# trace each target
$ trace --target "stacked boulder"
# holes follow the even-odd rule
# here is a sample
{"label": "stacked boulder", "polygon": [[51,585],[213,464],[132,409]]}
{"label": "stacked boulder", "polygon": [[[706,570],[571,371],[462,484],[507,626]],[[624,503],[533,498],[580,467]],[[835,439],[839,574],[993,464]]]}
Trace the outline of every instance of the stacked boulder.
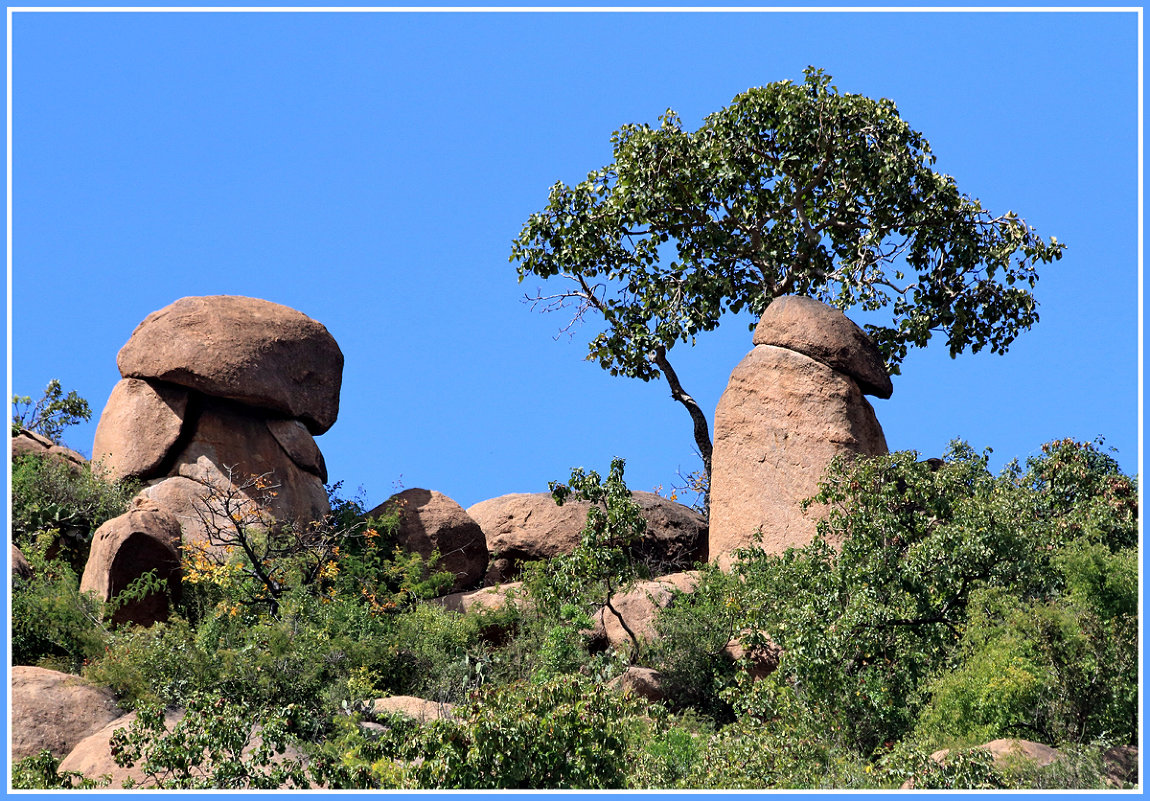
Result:
{"label": "stacked boulder", "polygon": [[761,545],[768,553],[781,553],[789,547],[801,547],[812,541],[820,511],[803,512],[800,502],[817,494],[817,486],[831,460],[838,455],[880,455],[888,451],[882,429],[865,394],[889,399],[893,389],[881,355],[863,331],[839,311],[810,298],[787,295],[770,304],[753,333],[753,348],[734,370],[716,409],[710,504],[710,557],[726,564],[733,550],[751,545],[757,532],[761,532]]}
{"label": "stacked boulder", "polygon": [[[186,297],[145,317],[116,358],[122,380],[115,386],[101,416],[93,445],[93,465],[112,481],[132,477],[148,484],[133,505],[134,520],[115,519],[96,533],[84,583],[104,596],[146,565],[147,560],[117,556],[130,542],[132,553],[167,553],[173,519],[184,540],[206,541],[210,520],[203,503],[210,492],[260,502],[275,520],[305,525],[328,513],[325,463],[313,436],[326,432],[337,419],[344,356],[325,326],[293,309],[264,300],[234,296]],[[133,563],[124,575],[111,580],[106,574],[117,563]],[[253,492],[255,478],[275,492]]]}

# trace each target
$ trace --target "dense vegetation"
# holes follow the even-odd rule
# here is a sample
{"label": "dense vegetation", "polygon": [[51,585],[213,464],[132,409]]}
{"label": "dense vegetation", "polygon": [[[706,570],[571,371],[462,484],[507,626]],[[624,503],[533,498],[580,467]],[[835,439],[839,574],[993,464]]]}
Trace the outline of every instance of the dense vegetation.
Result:
{"label": "dense vegetation", "polygon": [[[1061,441],[994,476],[984,455],[958,442],[942,461],[919,462],[910,452],[832,465],[817,499],[828,513],[813,544],[774,556],[749,548],[729,574],[702,565],[698,590],[679,597],[656,621],[661,637],[617,650],[592,648],[589,624],[615,591],[641,575],[624,546],[644,530],[616,461],[607,477],[579,470],[553,492],[596,502],[577,551],[528,570],[525,605],[462,615],[428,601],[451,583],[435,564],[395,548],[396,517],[365,521],[361,504],[332,490],[334,514],[306,538],[288,529],[238,526],[226,533],[262,555],[257,567],[237,547],[227,559],[202,548],[185,550],[183,595],[169,621],[146,628],[110,626],[106,609],[80,593],[75,551],[83,551],[99,523],[122,510],[132,490],[39,456],[22,456],[14,465],[14,537],[34,568],[34,578],[16,581],[13,598],[13,661],[82,673],[140,712],[138,723],[115,740],[120,759],[145,766],[149,784],[167,787],[688,788],[896,787],[911,778],[917,787],[1102,787],[1102,751],[1137,741],[1138,536],[1136,484],[1098,444]],[[1002,736],[1056,744],[1068,757],[1043,770],[994,768],[987,753],[970,747]],[[450,718],[424,724],[373,712],[372,699],[404,694],[456,705]],[[758,681],[721,654],[733,633],[747,645],[773,643],[782,649],[777,670]],[[633,663],[660,670],[667,701],[653,704],[623,695],[606,683]],[[81,784],[45,753],[15,765],[17,787],[66,787]],[[184,721],[168,734],[162,713],[185,708]],[[256,723],[261,727],[260,748],[241,756]],[[927,756],[941,746],[953,749],[944,765]]]}

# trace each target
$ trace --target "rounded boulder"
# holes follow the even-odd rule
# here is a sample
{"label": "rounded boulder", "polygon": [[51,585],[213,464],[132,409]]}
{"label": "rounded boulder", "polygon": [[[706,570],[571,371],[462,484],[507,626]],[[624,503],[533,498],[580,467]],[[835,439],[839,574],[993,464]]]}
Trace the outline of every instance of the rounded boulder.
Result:
{"label": "rounded boulder", "polygon": [[817,300],[802,296],[783,296],[772,302],[764,312],[753,334],[753,345],[769,345],[788,349],[805,355],[855,379],[863,393],[886,399],[891,398],[893,387],[880,352],[863,330],[840,311]]}
{"label": "rounded boulder", "polygon": [[64,758],[86,737],[121,715],[111,691],[96,686],[78,676],[33,666],[15,666],[11,672],[11,717],[12,759],[17,760],[48,750],[58,759]]}
{"label": "rounded boulder", "polygon": [[337,418],[344,357],[334,339],[322,324],[291,308],[260,299],[225,295],[183,298],[149,315],[139,324],[116,358],[122,377],[159,380],[301,419],[314,435],[327,431]]}

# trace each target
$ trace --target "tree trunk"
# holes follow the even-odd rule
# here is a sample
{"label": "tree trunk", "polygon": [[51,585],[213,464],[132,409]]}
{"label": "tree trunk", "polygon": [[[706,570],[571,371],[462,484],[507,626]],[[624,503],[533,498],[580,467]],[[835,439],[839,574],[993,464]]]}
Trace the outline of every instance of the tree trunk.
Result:
{"label": "tree trunk", "polygon": [[649,357],[659,367],[671,388],[671,397],[683,405],[690,415],[694,426],[694,437],[700,455],[703,461],[706,489],[703,498],[703,515],[709,518],[709,496],[712,456],[712,445],[707,418],[694,398],[684,391],[676,373],[667,359],[665,348],[659,347]]}

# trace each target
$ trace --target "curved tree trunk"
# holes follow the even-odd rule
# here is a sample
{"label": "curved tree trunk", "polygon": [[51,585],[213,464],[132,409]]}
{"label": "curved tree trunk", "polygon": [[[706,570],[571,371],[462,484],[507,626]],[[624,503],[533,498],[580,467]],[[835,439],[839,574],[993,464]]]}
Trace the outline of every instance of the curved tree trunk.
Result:
{"label": "curved tree trunk", "polygon": [[704,494],[703,503],[703,516],[709,516],[709,493],[712,457],[712,445],[707,418],[694,398],[684,391],[676,373],[667,359],[665,348],[660,347],[649,356],[664,374],[671,390],[671,397],[683,405],[691,416],[694,427],[694,438],[703,462],[707,490]]}

